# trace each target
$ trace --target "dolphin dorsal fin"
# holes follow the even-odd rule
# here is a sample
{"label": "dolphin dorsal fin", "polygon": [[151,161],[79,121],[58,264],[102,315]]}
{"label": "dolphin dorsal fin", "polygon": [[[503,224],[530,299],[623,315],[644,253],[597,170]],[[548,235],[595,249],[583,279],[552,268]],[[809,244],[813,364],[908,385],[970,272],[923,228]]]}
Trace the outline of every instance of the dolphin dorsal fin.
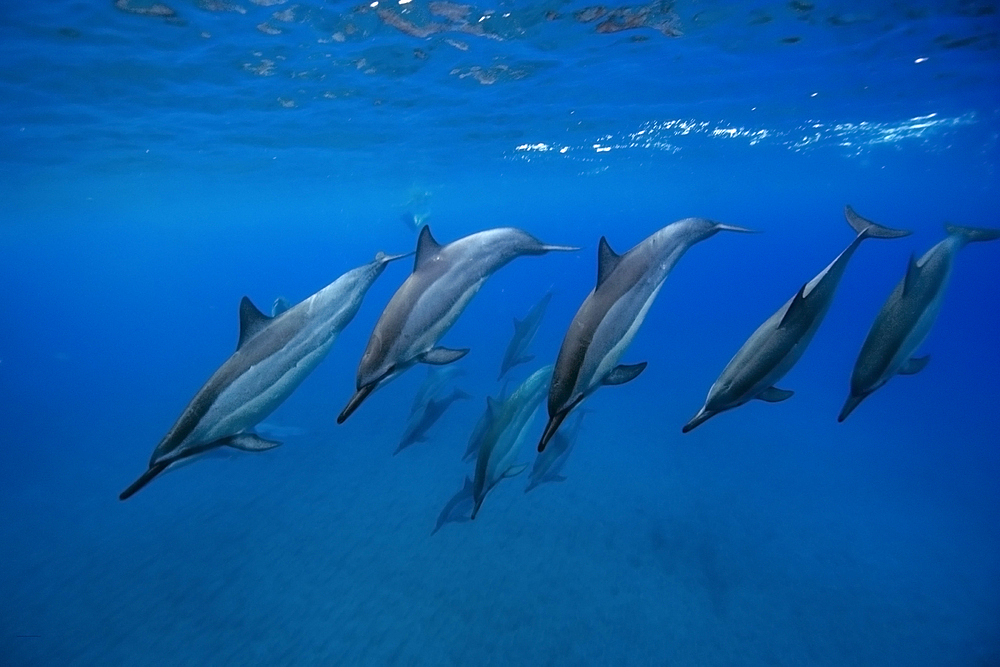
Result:
{"label": "dolphin dorsal fin", "polygon": [[598,254],[598,265],[597,288],[600,288],[609,275],[613,272],[621,260],[621,256],[613,251],[606,239],[606,237],[602,236],[599,243]]}
{"label": "dolphin dorsal fin", "polygon": [[240,324],[239,340],[236,349],[238,350],[249,340],[266,327],[271,320],[271,318],[264,314],[252,303],[248,297],[244,296],[241,301],[239,310]]}
{"label": "dolphin dorsal fin", "polygon": [[809,283],[805,283],[799,290],[789,305],[778,326],[778,328],[783,328],[802,306],[806,299],[805,290]]}
{"label": "dolphin dorsal fin", "polygon": [[499,412],[501,407],[501,402],[491,396],[487,396],[486,399],[488,418],[491,423]]}
{"label": "dolphin dorsal fin", "polygon": [[911,254],[906,274],[904,279],[903,296],[905,296],[911,292],[918,279],[920,271],[915,254]]}
{"label": "dolphin dorsal fin", "polygon": [[437,254],[442,247],[432,236],[429,226],[424,226],[421,230],[418,239],[415,256],[414,269],[414,273],[418,270],[425,264],[435,255]]}

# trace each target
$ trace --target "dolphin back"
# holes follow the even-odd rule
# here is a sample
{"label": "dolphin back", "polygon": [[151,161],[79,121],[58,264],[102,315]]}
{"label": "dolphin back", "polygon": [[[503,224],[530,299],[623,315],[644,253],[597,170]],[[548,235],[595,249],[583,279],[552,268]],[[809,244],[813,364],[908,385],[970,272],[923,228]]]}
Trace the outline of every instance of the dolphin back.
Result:
{"label": "dolphin back", "polygon": [[888,239],[904,237],[913,233],[908,230],[902,230],[890,228],[880,225],[857,214],[850,205],[846,205],[844,211],[845,217],[847,221],[858,235],[865,234],[866,237]]}
{"label": "dolphin back", "polygon": [[949,235],[960,237],[964,243],[993,241],[994,240],[1000,239],[1000,229],[980,228],[960,226],[956,225],[946,224],[945,229]]}

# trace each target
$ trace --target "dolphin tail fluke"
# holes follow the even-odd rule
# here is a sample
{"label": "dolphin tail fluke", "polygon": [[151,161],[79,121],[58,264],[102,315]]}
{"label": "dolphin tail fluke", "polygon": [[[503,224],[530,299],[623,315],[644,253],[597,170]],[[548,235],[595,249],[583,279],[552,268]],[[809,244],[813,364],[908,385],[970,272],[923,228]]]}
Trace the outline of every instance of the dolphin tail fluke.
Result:
{"label": "dolphin tail fluke", "polygon": [[913,233],[908,230],[902,230],[890,228],[880,225],[857,214],[850,205],[846,205],[844,212],[846,220],[858,235],[864,234],[866,238],[880,238],[887,239],[904,237]]}
{"label": "dolphin tail fluke", "polygon": [[686,424],[682,428],[682,433],[687,433],[706,421],[717,413],[713,411],[708,410],[707,407],[702,407],[694,417]]}
{"label": "dolphin tail fluke", "polygon": [[856,408],[864,399],[868,394],[860,395],[851,394],[846,401],[838,417],[838,422],[843,422]]}
{"label": "dolphin tail fluke", "polygon": [[348,403],[337,418],[337,423],[342,424],[360,405],[375,389],[376,383],[373,382],[358,389],[351,398]]}
{"label": "dolphin tail fluke", "polygon": [[1000,239],[1000,229],[977,228],[946,224],[945,227],[948,234],[961,237],[965,244],[972,242],[985,242]]}
{"label": "dolphin tail fluke", "polygon": [[134,482],[120,494],[119,499],[123,501],[129,498],[151,481],[155,477],[165,470],[169,463],[161,462],[151,466]]}

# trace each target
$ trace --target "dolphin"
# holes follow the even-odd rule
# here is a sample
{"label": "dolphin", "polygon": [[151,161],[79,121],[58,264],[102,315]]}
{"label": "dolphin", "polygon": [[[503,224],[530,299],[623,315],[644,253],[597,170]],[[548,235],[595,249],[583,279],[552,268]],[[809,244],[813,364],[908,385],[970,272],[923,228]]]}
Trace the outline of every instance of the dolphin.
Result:
{"label": "dolphin", "polygon": [[[489,400],[486,405],[486,408],[477,421],[469,438],[466,451],[462,458],[463,461],[471,460],[476,457],[479,451],[482,440],[491,425],[492,413]],[[507,394],[507,389],[509,381],[505,381],[500,393],[494,398],[493,403],[501,402]]]}
{"label": "dolphin", "polygon": [[377,323],[358,367],[355,392],[336,420],[342,424],[372,392],[417,363],[443,365],[456,361],[469,352],[468,348],[456,350],[436,346],[485,282],[496,271],[521,255],[542,255],[552,251],[575,251],[579,248],[544,244],[526,232],[515,228],[498,228],[475,233],[443,246],[434,240],[429,227],[424,226],[419,235],[413,272],[389,301]]}
{"label": "dolphin", "polygon": [[473,482],[474,506],[470,518],[475,519],[486,496],[502,479],[518,475],[527,468],[527,464],[514,464],[532,419],[540,406],[551,378],[553,366],[549,365],[534,372],[501,404],[487,398],[490,414],[490,425],[482,440],[478,454]]}
{"label": "dolphin", "polygon": [[775,384],[797,363],[814,336],[832,303],[839,283],[852,256],[863,241],[868,238],[892,239],[907,236],[912,232],[884,227],[860,216],[848,204],[844,211],[846,219],[856,233],[854,240],[823,270],[799,289],[797,293],[763,323],[755,331],[734,356],[711,387],[703,407],[681,430],[687,433],[716,414],[742,405],[754,399],[777,403],[791,397],[792,391],[777,388]]}
{"label": "dolphin", "polygon": [[426,441],[427,437],[427,432],[440,418],[455,400],[472,398],[468,393],[456,388],[448,395],[442,398],[428,400],[423,409],[412,415],[394,455],[413,444]]}
{"label": "dolphin", "polygon": [[567,480],[561,473],[575,444],[584,416],[590,411],[584,408],[576,411],[576,417],[567,430],[557,431],[550,444],[545,450],[536,457],[535,462],[529,474],[529,482],[524,492],[527,493],[542,484],[549,482],[561,482]]}
{"label": "dolphin", "polygon": [[240,303],[240,331],[237,349],[216,371],[194,396],[179,418],[155,448],[146,471],[119,496],[121,500],[127,499],[167,468],[182,460],[222,446],[248,451],[262,451],[279,446],[280,442],[268,440],[248,431],[272,413],[299,385],[327,354],[339,333],[355,316],[366,293],[389,262],[407,255],[388,256],[380,251],[372,262],[349,271],[315,294],[275,317],[269,317],[260,312],[246,296]]}
{"label": "dolphin", "polygon": [[473,505],[473,484],[471,479],[466,476],[462,487],[446,504],[439,515],[434,529],[431,534],[435,534],[447,523],[457,523],[466,522],[471,520],[471,512]]}
{"label": "dolphin", "polygon": [[904,278],[897,284],[878,314],[863,344],[852,373],[849,395],[838,417],[840,423],[869,395],[885,384],[896,374],[911,375],[920,372],[929,360],[929,356],[917,357],[912,356],[926,338],[940,311],[957,252],[971,242],[982,242],[1000,239],[1000,230],[946,225],[947,237],[929,250],[918,261],[912,254]]}
{"label": "dolphin", "polygon": [[537,332],[548,305],[552,297],[553,292],[549,291],[533,306],[523,320],[519,320],[515,317],[513,321],[514,327],[514,334],[506,349],[497,380],[501,380],[508,371],[515,366],[529,362],[534,359],[534,355],[527,355],[526,352]]}
{"label": "dolphin", "polygon": [[410,416],[414,415],[418,410],[425,409],[428,401],[438,394],[446,384],[455,378],[464,374],[464,370],[458,366],[449,365],[444,367],[436,366],[430,366],[426,377],[415,396],[410,409]]}
{"label": "dolphin", "polygon": [[631,381],[643,371],[647,364],[617,365],[633,339],[669,273],[680,258],[691,246],[723,230],[748,233],[752,230],[698,218],[687,218],[672,223],[656,232],[622,255],[614,253],[604,236],[599,240],[597,284],[576,313],[563,340],[556,362],[548,398],[549,420],[537,447],[541,453],[568,413],[603,385],[618,385]]}

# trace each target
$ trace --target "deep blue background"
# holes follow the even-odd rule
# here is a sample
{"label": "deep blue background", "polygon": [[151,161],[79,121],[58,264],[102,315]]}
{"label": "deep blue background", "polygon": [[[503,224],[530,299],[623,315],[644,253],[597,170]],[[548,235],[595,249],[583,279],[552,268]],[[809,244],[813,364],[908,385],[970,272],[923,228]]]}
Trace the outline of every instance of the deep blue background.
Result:
{"label": "deep blue background", "polygon": [[[475,36],[418,2],[389,9],[417,26],[447,25],[425,39],[402,33],[367,7],[335,3],[274,6],[175,3],[172,21],[116,9],[112,3],[66,2],[1,9],[0,285],[6,297],[0,318],[0,658],[2,664],[994,664],[1000,660],[1000,427],[1000,244],[974,244],[961,252],[941,317],[923,349],[932,361],[920,375],[892,380],[843,424],[836,423],[857,352],[879,308],[909,260],[943,238],[943,222],[1000,227],[997,14],[993,2],[886,10],[849,6],[677,4],[678,38],[649,27],[606,35],[573,17],[583,4],[500,5],[486,22],[493,37]],[[356,365],[377,316],[408,271],[407,261],[389,266],[323,364],[268,422],[303,430],[272,453],[199,462],[157,480],[125,504],[117,500],[187,401],[236,344],[238,299],[245,293],[263,308],[279,295],[301,300],[381,250],[405,253],[416,241],[399,216],[422,209],[441,243],[497,225],[519,225],[547,242],[583,246],[581,253],[519,259],[489,281],[442,344],[472,348],[459,384],[477,398],[454,406],[428,441],[391,458],[424,371],[418,367],[377,393],[342,427],[334,419],[352,392]],[[471,470],[459,461],[517,317],[551,287],[556,293],[533,347],[537,365],[551,362],[573,313],[594,284],[599,236],[622,252],[674,219],[692,215],[755,228],[759,235],[721,234],[689,250],[670,277],[623,362],[650,362],[640,379],[595,393],[564,483],[522,494],[524,478],[500,484],[477,519],[430,535],[437,513]],[[841,209],[847,203],[881,224],[915,230],[911,238],[863,243],[812,346],[780,386],[797,391],[785,404],[749,404],[680,436],[720,370],[753,329],[851,242]],[[645,10],[651,24],[671,14],[656,3]],[[266,59],[274,68],[268,77],[250,71]],[[481,84],[472,73],[486,69],[498,80]]]}

